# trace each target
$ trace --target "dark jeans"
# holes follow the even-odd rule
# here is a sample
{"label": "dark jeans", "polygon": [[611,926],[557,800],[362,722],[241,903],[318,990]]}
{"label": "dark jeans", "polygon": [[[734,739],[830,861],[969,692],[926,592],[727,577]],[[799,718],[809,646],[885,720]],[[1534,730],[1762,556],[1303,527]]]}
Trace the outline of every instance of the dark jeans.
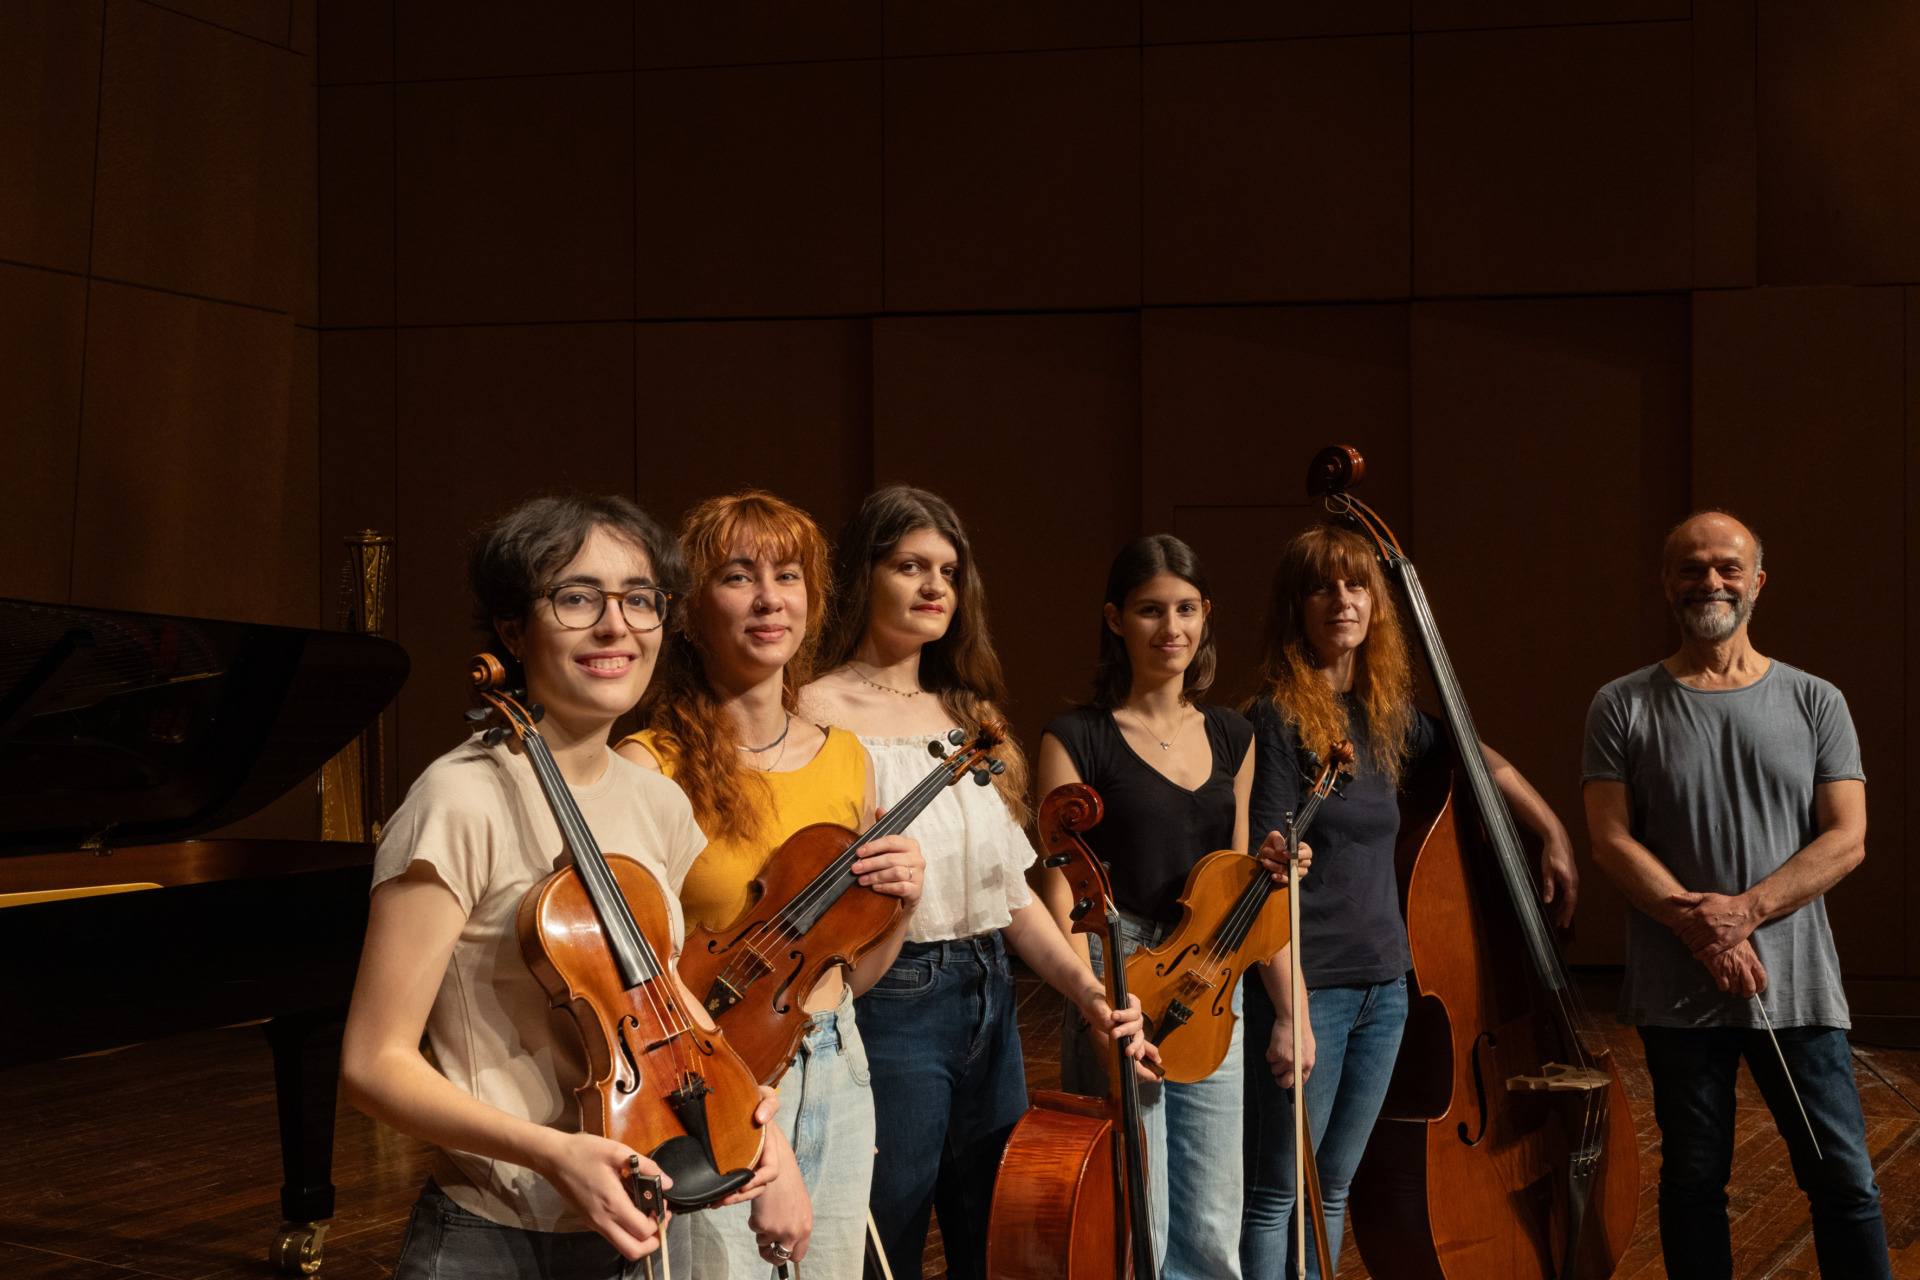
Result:
{"label": "dark jeans", "polygon": [[1013,985],[1001,936],[996,933],[969,940],[905,945],[892,968],[856,1002],[856,1017],[870,1064],[878,1149],[873,1174],[870,1207],[895,1280],[919,1280],[930,1212],[937,1207],[949,1275],[959,1280],[982,1276],[993,1185],[1008,1134],[1028,1107]]}
{"label": "dark jeans", "polygon": [[[548,1233],[502,1224],[464,1211],[430,1179],[414,1205],[394,1276],[396,1280],[636,1280],[646,1274],[646,1259],[628,1264],[604,1238],[594,1232]],[[675,1262],[690,1257],[682,1220],[677,1214],[670,1224],[668,1246]],[[652,1257],[656,1270],[660,1266],[657,1250]]]}
{"label": "dark jeans", "polygon": [[1663,1136],[1658,1215],[1667,1274],[1705,1280],[1731,1277],[1732,1267],[1727,1192],[1735,1140],[1735,1083],[1739,1060],[1743,1056],[1788,1148],[1795,1179],[1809,1198],[1819,1270],[1827,1280],[1872,1280],[1891,1276],[1887,1238],[1865,1138],[1865,1126],[1845,1032],[1831,1027],[1778,1028],[1780,1047],[1820,1145],[1817,1157],[1775,1051],[1763,1029],[1639,1027],[1654,1088],[1655,1114]]}

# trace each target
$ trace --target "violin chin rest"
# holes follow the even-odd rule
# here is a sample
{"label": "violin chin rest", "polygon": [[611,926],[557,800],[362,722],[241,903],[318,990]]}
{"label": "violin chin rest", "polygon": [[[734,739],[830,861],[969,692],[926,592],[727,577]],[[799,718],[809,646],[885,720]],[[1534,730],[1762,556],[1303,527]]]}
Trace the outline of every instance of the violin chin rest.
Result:
{"label": "violin chin rest", "polygon": [[673,1182],[664,1194],[668,1202],[676,1211],[692,1211],[707,1207],[744,1186],[752,1177],[752,1170],[745,1169],[722,1173],[715,1168],[702,1143],[692,1136],[683,1134],[667,1141],[651,1153],[652,1160]]}

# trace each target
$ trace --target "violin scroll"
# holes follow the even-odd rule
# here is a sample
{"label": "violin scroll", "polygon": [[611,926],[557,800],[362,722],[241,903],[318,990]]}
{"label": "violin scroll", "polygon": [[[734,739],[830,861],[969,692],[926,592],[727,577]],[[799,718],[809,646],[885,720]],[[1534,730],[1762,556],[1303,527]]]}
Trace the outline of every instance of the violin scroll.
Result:
{"label": "violin scroll", "polygon": [[499,658],[491,652],[482,652],[473,658],[470,669],[470,681],[475,692],[483,696],[488,693],[502,688],[506,679],[506,668]]}

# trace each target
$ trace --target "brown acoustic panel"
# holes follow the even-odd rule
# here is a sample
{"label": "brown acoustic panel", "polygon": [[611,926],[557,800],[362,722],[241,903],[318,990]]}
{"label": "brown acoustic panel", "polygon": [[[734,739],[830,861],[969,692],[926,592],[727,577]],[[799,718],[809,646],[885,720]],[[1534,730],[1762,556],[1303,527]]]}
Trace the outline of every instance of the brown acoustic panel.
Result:
{"label": "brown acoustic panel", "polygon": [[395,10],[394,35],[395,78],[411,80],[629,70],[632,64],[634,20],[632,0],[572,0],[560,6],[530,5],[518,0],[408,0]]}
{"label": "brown acoustic panel", "polygon": [[318,133],[319,91],[311,82],[311,58],[301,59],[303,78],[294,96],[298,140],[293,157],[293,214],[295,226],[294,313],[298,325],[317,327],[319,323],[319,178]]}
{"label": "brown acoustic panel", "polygon": [[902,56],[1136,45],[1140,42],[1140,0],[1065,0],[1040,6],[1017,0],[887,0],[884,13],[885,51],[888,56]]}
{"label": "brown acoustic panel", "polygon": [[986,588],[994,639],[1006,670],[1014,729],[1030,753],[1049,718],[1089,696],[1106,574],[1114,554],[1137,533],[1140,483],[1138,327],[1134,315],[1061,315],[883,319],[874,323],[874,480],[917,484],[941,494],[956,506],[968,528]]}
{"label": "brown acoustic panel", "polygon": [[319,187],[318,244],[321,318],[327,327],[393,324],[394,316],[395,263],[394,148],[394,88],[390,85],[345,85],[318,89],[319,122],[318,145]]}
{"label": "brown acoustic panel", "polygon": [[1628,298],[1417,304],[1412,311],[1412,495],[1418,569],[1479,733],[1540,791],[1568,829],[1582,874],[1573,962],[1620,963],[1625,902],[1590,858],[1579,779],[1586,713],[1601,685],[1662,657],[1672,648],[1670,622],[1657,577],[1660,542],[1688,504],[1688,301],[1684,298]]}
{"label": "brown acoustic panel", "polygon": [[1697,0],[1693,28],[1693,282],[1696,287],[1752,286],[1757,280],[1757,130],[1755,112],[1756,25],[1754,0]]}
{"label": "brown acoustic panel", "polygon": [[410,84],[397,89],[397,310],[401,324],[482,323],[630,318],[633,294],[633,76],[627,73]]}
{"label": "brown acoustic panel", "polygon": [[1404,35],[1359,39],[1310,39],[1150,48],[1146,50],[1143,113],[1144,294],[1147,304],[1405,297],[1410,290],[1410,46]]}
{"label": "brown acoustic panel", "polygon": [[832,539],[866,493],[872,477],[872,366],[870,321],[850,320],[642,324],[635,327],[636,449],[639,500],[673,529],[696,503],[718,494],[749,487],[768,489],[808,511]]}
{"label": "brown acoustic panel", "polygon": [[636,204],[638,311],[641,316],[808,315],[876,311],[881,306],[881,63],[872,61],[647,71],[638,75],[636,141],[639,194]]}
{"label": "brown acoustic panel", "polygon": [[1420,295],[1680,289],[1689,283],[1692,195],[1689,125],[1691,110],[1690,32],[1685,24],[1656,23],[1425,35],[1414,40],[1414,283]]}
{"label": "brown acoustic panel", "polygon": [[396,473],[400,642],[408,649],[414,669],[398,705],[400,785],[463,737],[467,660],[480,646],[465,578],[465,540],[486,521],[541,493],[575,491],[632,495],[635,474],[633,340],[629,323],[402,330],[399,337]]}
{"label": "brown acoustic panel", "polygon": [[1920,279],[1920,100],[1912,88],[1920,78],[1920,7],[1902,0],[1876,0],[1850,5],[1804,5],[1765,0],[1759,7],[1757,110],[1760,154],[1760,281],[1770,284],[1868,284]]}
{"label": "brown acoustic panel", "polygon": [[1376,34],[1408,31],[1410,0],[1302,0],[1282,5],[1265,0],[1144,0],[1143,32],[1147,43],[1171,43],[1247,39]]}
{"label": "brown acoustic panel", "polygon": [[392,81],[394,77],[394,0],[327,0],[318,12],[316,62],[318,82],[322,85]]}
{"label": "brown acoustic panel", "polygon": [[1414,30],[1449,30],[1671,20],[1682,21],[1692,16],[1692,0],[1411,0],[1411,19]]}
{"label": "brown acoustic panel", "polygon": [[346,534],[370,528],[392,535],[397,525],[395,335],[391,330],[323,331],[319,348],[321,551],[323,568]]}
{"label": "brown acoustic panel", "polygon": [[[311,59],[317,56],[318,0],[292,0],[288,44],[291,51]],[[318,75],[316,66],[310,69],[317,83]]]}
{"label": "brown acoustic panel", "polygon": [[709,0],[700,4],[686,4],[678,0],[639,0],[635,7],[636,66],[654,67],[808,61],[876,57],[882,53],[882,0],[822,0],[802,6],[783,0]]}
{"label": "brown acoustic panel", "polygon": [[294,327],[285,315],[96,281],[91,290],[76,506],[72,600],[74,604],[310,627],[316,615],[317,445],[309,424],[290,417]]}
{"label": "brown acoustic panel", "polygon": [[314,147],[311,113],[301,111],[300,96],[312,93],[305,59],[250,38],[131,0],[108,0],[103,70],[92,269],[97,276],[289,312],[294,309],[304,222],[300,216],[299,157]]}
{"label": "brown acoustic panel", "polygon": [[1320,508],[1303,502],[1266,506],[1178,506],[1170,523],[1149,525],[1150,529],[1173,532],[1195,551],[1207,576],[1211,610],[1209,617],[1217,650],[1216,676],[1202,700],[1239,708],[1260,690],[1259,665],[1271,587],[1286,540],[1321,517]]}
{"label": "brown acoustic panel", "polygon": [[68,600],[87,299],[87,281],[71,275],[0,263],[0,395],[6,426],[0,438],[0,526],[0,596],[64,603]]}
{"label": "brown acoustic panel", "polygon": [[[1338,443],[1359,447],[1369,466],[1360,495],[1398,529],[1408,523],[1410,482],[1408,424],[1408,310],[1405,305],[1146,310],[1142,316],[1142,517],[1145,528],[1167,528],[1178,519],[1239,520],[1232,515],[1188,516],[1190,512],[1289,508],[1309,502],[1304,482],[1309,461],[1322,447]],[[1277,530],[1262,536],[1276,547],[1284,535]]]}
{"label": "brown acoustic panel", "polygon": [[102,31],[101,7],[58,0],[26,0],[0,6],[0,175],[0,258],[83,273],[87,266]]}
{"label": "brown acoustic panel", "polygon": [[1905,706],[1892,686],[1909,661],[1900,578],[1883,584],[1840,569],[1867,549],[1905,548],[1905,298],[1898,288],[1809,288],[1701,293],[1695,300],[1693,505],[1730,508],[1750,522],[1764,542],[1767,575],[1749,632],[1758,651],[1834,683],[1846,697],[1860,741],[1870,811],[1866,861],[1826,897],[1844,972],[1862,977],[1904,972],[1904,933],[1914,922],[1906,915]]}
{"label": "brown acoustic panel", "polygon": [[1140,299],[1140,52],[1127,49],[889,60],[886,70],[886,306],[900,310],[1132,305]]}
{"label": "brown acoustic panel", "polygon": [[[1906,608],[1904,645],[1906,650],[1905,753],[1903,768],[1920,761],[1920,659],[1911,640],[1920,636],[1920,517],[1920,450],[1909,446],[1905,451],[1906,536],[1904,585]],[[1908,389],[1905,430],[1909,442],[1920,434],[1920,399],[1913,390],[1920,387],[1920,289],[1905,289],[1906,385]],[[1920,975],[1920,875],[1910,869],[1906,872],[1905,917],[1905,974]],[[1906,832],[1920,834],[1920,788],[1904,786]],[[1912,855],[1904,845],[1899,851],[1903,865],[1911,865]]]}
{"label": "brown acoustic panel", "polygon": [[289,44],[291,27],[290,0],[166,0],[164,8],[266,43],[285,47]]}

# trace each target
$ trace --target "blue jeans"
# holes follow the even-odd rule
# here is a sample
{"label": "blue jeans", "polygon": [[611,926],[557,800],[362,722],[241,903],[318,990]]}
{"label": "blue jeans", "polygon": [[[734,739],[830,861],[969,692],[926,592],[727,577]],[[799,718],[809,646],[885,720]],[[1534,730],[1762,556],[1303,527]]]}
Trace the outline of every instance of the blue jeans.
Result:
{"label": "blue jeans", "polygon": [[1819,1272],[1830,1280],[1870,1280],[1891,1275],[1887,1240],[1846,1033],[1835,1028],[1812,1026],[1777,1028],[1780,1048],[1818,1140],[1820,1156],[1816,1158],[1778,1057],[1764,1030],[1732,1027],[1672,1028],[1639,1027],[1653,1087],[1662,1154],[1658,1207],[1662,1248],[1669,1275],[1711,1280],[1732,1275],[1730,1232],[1726,1211],[1735,1135],[1735,1082],[1739,1059],[1743,1056],[1786,1144],[1797,1183],[1809,1198]]}
{"label": "blue jeans", "polygon": [[[778,1086],[780,1106],[776,1121],[792,1145],[801,1176],[812,1201],[813,1228],[804,1265],[806,1276],[859,1276],[863,1267],[869,1182],[873,1163],[874,1114],[866,1055],[856,1023],[850,991],[844,988],[839,1006],[812,1014],[810,1028]],[[771,1280],[774,1267],[761,1256],[750,1224],[751,1202],[692,1213],[693,1264],[683,1273],[705,1280]]]}
{"label": "blue jeans", "polygon": [[[1242,1199],[1242,1026],[1237,1019],[1228,1052],[1214,1075],[1194,1083],[1142,1083],[1139,1088],[1146,1134],[1152,1223],[1162,1280],[1236,1280],[1240,1275],[1238,1248]],[[1065,1002],[1061,1056],[1062,1088],[1071,1092],[1107,1096],[1107,1066],[1093,1049],[1077,1006]],[[1156,946],[1171,930],[1171,926],[1123,916],[1121,938],[1127,954],[1143,946]],[[1170,1224],[1168,1186],[1180,1187],[1181,1214]],[[1103,973],[1100,938],[1088,938],[1095,972]],[[1241,994],[1237,987],[1232,998],[1235,1015],[1241,1011]]]}
{"label": "blue jeans", "polygon": [[[1338,1263],[1348,1191],[1386,1095],[1409,1011],[1405,975],[1379,984],[1311,989],[1308,998],[1309,1021],[1316,1044],[1315,1063],[1306,1083],[1306,1111],[1320,1177],[1330,1256]],[[1246,1122],[1247,1201],[1240,1239],[1241,1264],[1247,1280],[1277,1280],[1294,1275],[1294,1133],[1291,1091],[1278,1087],[1266,1055],[1277,1016],[1263,984],[1256,977],[1248,981],[1245,1053],[1248,1083]],[[1306,1274],[1319,1277],[1317,1256],[1310,1246]],[[1317,1224],[1309,1220],[1309,1239]]]}
{"label": "blue jeans", "polygon": [[[394,1275],[397,1280],[635,1280],[644,1274],[646,1260],[627,1263],[604,1238],[593,1231],[554,1233],[526,1230],[467,1213],[429,1179],[413,1208]],[[687,1256],[685,1218],[675,1214],[669,1227],[667,1247],[674,1261]]]}
{"label": "blue jeans", "polygon": [[1006,1138],[1028,1106],[1014,989],[1002,937],[998,932],[971,939],[904,946],[895,964],[855,1005],[872,1069],[877,1145],[870,1207],[895,1280],[919,1280],[930,1212],[937,1206],[949,1275],[958,1280],[982,1278],[992,1192]]}

